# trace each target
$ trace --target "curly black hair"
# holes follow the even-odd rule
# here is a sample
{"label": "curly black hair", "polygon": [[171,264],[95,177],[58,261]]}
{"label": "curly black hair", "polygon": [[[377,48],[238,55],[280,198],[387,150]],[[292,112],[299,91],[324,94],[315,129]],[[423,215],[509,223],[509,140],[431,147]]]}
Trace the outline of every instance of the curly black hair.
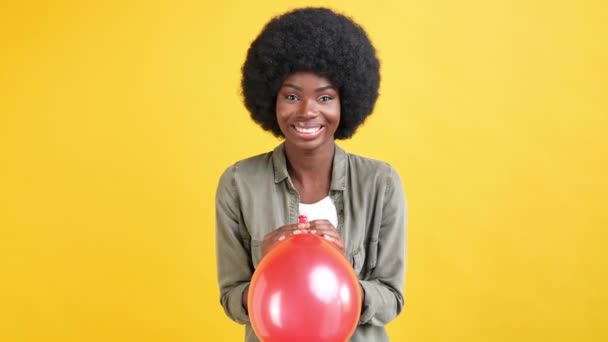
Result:
{"label": "curly black hair", "polygon": [[307,71],[325,77],[337,87],[340,95],[341,111],[340,123],[334,136],[335,140],[350,138],[371,113],[377,100],[380,77],[379,69],[380,65],[375,50],[364,29],[350,18],[326,8],[300,8],[273,18],[264,28],[248,49],[247,57],[242,69],[241,87],[245,106],[251,114],[252,119],[264,129],[270,131],[277,137],[283,137],[276,118],[276,97],[282,83],[290,75],[299,71]]}

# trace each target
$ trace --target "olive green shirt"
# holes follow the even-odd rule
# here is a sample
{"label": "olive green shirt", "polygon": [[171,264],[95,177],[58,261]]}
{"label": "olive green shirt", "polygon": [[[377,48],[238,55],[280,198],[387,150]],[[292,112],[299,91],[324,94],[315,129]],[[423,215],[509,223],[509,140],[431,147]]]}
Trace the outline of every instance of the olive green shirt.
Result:
{"label": "olive green shirt", "polygon": [[[401,312],[404,305],[403,289],[404,284],[406,241],[406,206],[402,184],[399,176],[391,166],[383,162],[347,153],[336,145],[333,163],[330,196],[336,206],[338,217],[338,231],[345,242],[345,253],[357,274],[364,292],[362,311],[359,324],[350,341],[389,341],[384,326]],[[245,342],[259,341],[252,330],[247,312],[242,304],[242,296],[261,258],[261,243],[265,235],[276,228],[298,222],[299,196],[289,176],[283,143],[271,152],[240,161],[229,167],[221,176],[216,195],[216,251],[221,303],[227,315],[236,322],[246,324]]]}

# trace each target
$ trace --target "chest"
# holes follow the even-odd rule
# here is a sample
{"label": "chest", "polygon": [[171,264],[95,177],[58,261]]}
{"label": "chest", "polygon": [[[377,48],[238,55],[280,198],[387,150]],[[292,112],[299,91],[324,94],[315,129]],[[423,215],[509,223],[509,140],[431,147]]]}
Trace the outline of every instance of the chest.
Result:
{"label": "chest", "polygon": [[301,203],[308,204],[316,203],[322,200],[329,195],[330,183],[329,179],[322,179],[314,180],[304,183],[293,179],[293,185],[298,194],[299,200]]}
{"label": "chest", "polygon": [[301,203],[299,205],[299,214],[307,217],[308,221],[321,220],[329,220],[334,227],[339,227],[338,223],[337,210],[335,204],[330,196],[326,196],[326,197],[319,201],[311,204]]}

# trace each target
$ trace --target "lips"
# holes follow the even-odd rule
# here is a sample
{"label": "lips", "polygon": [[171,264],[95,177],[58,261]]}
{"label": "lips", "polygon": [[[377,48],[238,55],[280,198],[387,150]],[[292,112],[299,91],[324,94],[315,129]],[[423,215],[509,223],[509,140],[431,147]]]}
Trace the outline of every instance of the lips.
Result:
{"label": "lips", "polygon": [[310,138],[316,136],[316,134],[320,132],[324,127],[324,126],[318,123],[298,122],[292,125],[292,126],[297,133],[301,136]]}
{"label": "lips", "polygon": [[304,128],[299,127],[295,127],[296,131],[300,132],[298,133],[312,134],[318,132],[321,128],[319,125],[318,127]]}

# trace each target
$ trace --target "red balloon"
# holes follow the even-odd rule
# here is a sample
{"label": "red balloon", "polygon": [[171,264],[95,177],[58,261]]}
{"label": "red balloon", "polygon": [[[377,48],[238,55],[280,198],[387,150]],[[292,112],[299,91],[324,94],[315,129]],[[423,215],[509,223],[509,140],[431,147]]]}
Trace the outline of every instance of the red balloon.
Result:
{"label": "red balloon", "polygon": [[356,275],[351,265],[339,249],[318,235],[312,234],[302,234],[290,237],[277,245],[263,258],[253,275],[249,288],[248,301],[249,314],[253,328],[257,336],[264,342],[339,342],[347,341],[354,331],[358,323],[361,309],[361,289]]}

